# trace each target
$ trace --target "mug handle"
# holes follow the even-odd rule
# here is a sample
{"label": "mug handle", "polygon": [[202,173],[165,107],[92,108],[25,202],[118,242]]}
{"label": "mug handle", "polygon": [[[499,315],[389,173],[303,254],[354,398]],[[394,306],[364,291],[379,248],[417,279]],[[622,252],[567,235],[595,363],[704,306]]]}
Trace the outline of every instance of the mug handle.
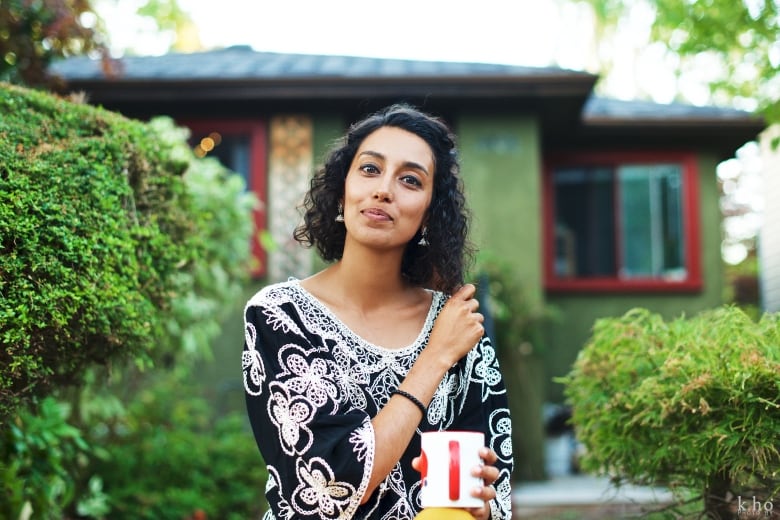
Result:
{"label": "mug handle", "polygon": [[459,500],[460,496],[460,448],[458,440],[451,440],[449,443],[449,496],[450,500]]}

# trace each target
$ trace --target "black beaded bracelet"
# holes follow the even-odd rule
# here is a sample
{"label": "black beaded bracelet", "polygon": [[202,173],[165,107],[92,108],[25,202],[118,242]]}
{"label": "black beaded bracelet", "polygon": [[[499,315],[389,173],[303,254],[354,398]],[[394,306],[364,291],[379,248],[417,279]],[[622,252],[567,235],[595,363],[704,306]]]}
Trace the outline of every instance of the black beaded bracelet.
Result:
{"label": "black beaded bracelet", "polygon": [[403,390],[399,389],[396,389],[391,392],[391,396],[392,395],[396,394],[404,397],[416,405],[420,410],[424,418],[426,416],[427,412],[425,405],[417,398],[413,395]]}

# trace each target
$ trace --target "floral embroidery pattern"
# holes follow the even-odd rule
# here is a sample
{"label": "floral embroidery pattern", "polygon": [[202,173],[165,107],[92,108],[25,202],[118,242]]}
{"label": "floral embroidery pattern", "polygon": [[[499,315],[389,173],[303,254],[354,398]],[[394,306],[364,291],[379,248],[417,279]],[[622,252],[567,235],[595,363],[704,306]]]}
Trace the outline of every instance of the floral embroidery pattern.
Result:
{"label": "floral embroidery pattern", "polygon": [[[294,512],[286,499],[280,498],[277,504],[278,516],[276,517],[280,520],[291,520],[294,516]],[[267,468],[269,476],[266,488],[266,493],[279,487],[281,484],[278,472],[274,466],[268,464]],[[269,510],[264,516],[264,520],[273,520],[273,516]],[[283,497],[283,493],[279,493],[279,497]]]}
{"label": "floral embroidery pattern", "polygon": [[348,441],[353,445],[353,450],[356,455],[357,460],[363,462],[367,461],[371,454],[373,443],[373,429],[369,421],[364,426],[352,432]]}
{"label": "floral embroidery pattern", "polygon": [[268,385],[271,389],[271,396],[268,402],[268,411],[270,419],[278,429],[281,446],[288,455],[299,454],[303,453],[311,446],[312,440],[311,432],[307,425],[314,415],[314,408],[308,400],[300,396],[290,397],[285,385],[275,382]]}
{"label": "floral embroidery pattern", "polygon": [[477,376],[477,380],[484,382],[483,388],[484,396],[492,390],[501,380],[501,374],[499,370],[495,350],[490,344],[485,344],[482,350],[482,359],[476,365],[473,373]]}
{"label": "floral embroidery pattern", "polygon": [[[432,292],[432,303],[419,337],[409,346],[395,350],[385,349],[361,339],[295,280],[266,287],[248,301],[242,366],[250,421],[270,474],[266,494],[270,508],[263,520],[377,518],[384,520],[412,520],[419,511],[419,474],[410,468],[411,457],[419,455],[419,436],[413,437],[406,453],[364,505],[359,504],[367,488],[376,450],[372,419],[387,402],[391,390],[399,386],[425,346],[437,316],[447,300],[442,293]],[[449,429],[478,429],[486,432],[486,443],[498,453],[500,477],[494,485],[498,496],[491,504],[494,519],[511,519],[511,423],[495,352],[488,338],[484,338],[441,380],[418,431]],[[488,418],[482,411],[493,411]]]}
{"label": "floral embroidery pattern", "polygon": [[293,501],[295,509],[304,514],[317,514],[323,519],[339,517],[355,491],[354,487],[344,482],[336,482],[330,467],[325,461],[319,458],[314,458],[307,463],[299,460],[298,467],[299,486],[293,493]]}
{"label": "floral embroidery pattern", "polygon": [[[437,391],[428,407],[427,420],[432,424],[442,423],[444,420],[443,427],[449,426],[447,419],[447,413],[451,396],[455,395],[454,391],[458,385],[458,379],[456,374],[448,373],[442,380]],[[450,417],[449,421],[453,420]]]}
{"label": "floral embroidery pattern", "polygon": [[244,375],[244,385],[246,392],[252,395],[257,395],[260,393],[262,384],[266,378],[264,365],[260,356],[256,348],[256,330],[253,324],[247,323],[245,329],[245,338],[247,349],[242,352],[242,367]]}
{"label": "floral embroidery pattern", "polygon": [[[284,359],[283,365],[286,369],[282,376],[290,374],[290,378],[286,379],[285,384],[291,393],[302,395],[317,408],[323,407],[329,400],[338,401],[338,389],[333,380],[331,365],[334,363],[318,358],[313,358],[309,364],[305,353],[298,347],[294,345],[289,345],[280,351],[279,357]],[[298,352],[289,352],[293,348]]]}
{"label": "floral embroidery pattern", "polygon": [[490,443],[489,447],[494,450],[500,459],[508,463],[512,461],[512,456],[511,421],[507,410],[500,409],[491,413],[489,425],[490,425]]}

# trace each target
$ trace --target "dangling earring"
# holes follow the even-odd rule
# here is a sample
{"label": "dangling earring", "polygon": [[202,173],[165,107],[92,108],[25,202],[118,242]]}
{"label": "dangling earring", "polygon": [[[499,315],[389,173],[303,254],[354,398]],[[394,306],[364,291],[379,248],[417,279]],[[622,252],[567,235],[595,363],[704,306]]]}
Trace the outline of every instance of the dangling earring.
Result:
{"label": "dangling earring", "polygon": [[335,221],[338,222],[344,222],[343,207],[342,203],[340,201],[338,204],[337,216],[336,214]]}
{"label": "dangling earring", "polygon": [[421,231],[421,237],[419,241],[418,240],[418,245],[422,246],[426,246],[430,245],[426,238],[427,234],[427,226],[423,226],[422,230]]}

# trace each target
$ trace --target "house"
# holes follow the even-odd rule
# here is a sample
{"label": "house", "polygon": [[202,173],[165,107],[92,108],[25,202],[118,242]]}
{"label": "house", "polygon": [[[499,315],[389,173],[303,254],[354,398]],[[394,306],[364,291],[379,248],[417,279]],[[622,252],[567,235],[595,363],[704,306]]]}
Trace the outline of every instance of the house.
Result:
{"label": "house", "polygon": [[313,252],[300,248],[290,237],[299,217],[296,210],[310,175],[330,143],[356,118],[393,102],[407,101],[450,121],[459,137],[464,181],[475,220],[472,238],[481,249],[510,262],[531,304],[550,303],[559,309],[561,318],[545,336],[543,390],[545,401],[561,402],[562,390],[551,378],[566,374],[597,318],[621,314],[638,305],[671,317],[720,305],[724,282],[720,253],[721,233],[716,165],[765,128],[762,120],[731,109],[604,99],[594,95],[595,74],[554,68],[264,53],[242,46],[200,53],[125,58],[120,76],[105,78],[97,61],[77,57],[57,64],[53,70],[66,78],[72,91],[85,91],[90,102],[140,119],[164,113],[192,129],[196,150],[216,156],[243,176],[264,203],[256,215],[257,228],[267,230],[279,246],[265,258],[259,247],[256,252],[263,268],[255,274],[269,281],[309,274],[314,267]]}

